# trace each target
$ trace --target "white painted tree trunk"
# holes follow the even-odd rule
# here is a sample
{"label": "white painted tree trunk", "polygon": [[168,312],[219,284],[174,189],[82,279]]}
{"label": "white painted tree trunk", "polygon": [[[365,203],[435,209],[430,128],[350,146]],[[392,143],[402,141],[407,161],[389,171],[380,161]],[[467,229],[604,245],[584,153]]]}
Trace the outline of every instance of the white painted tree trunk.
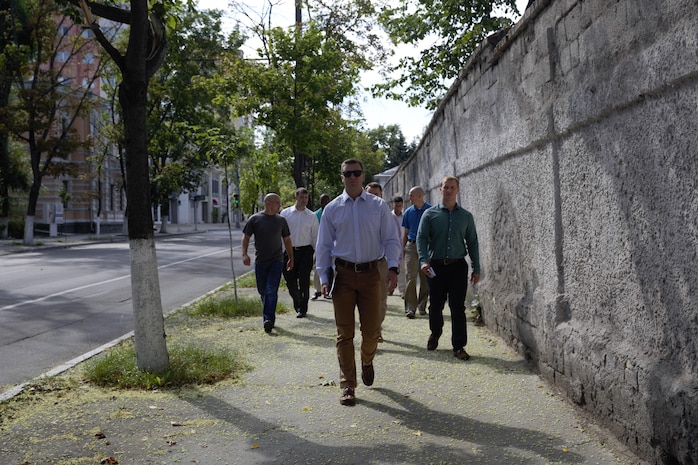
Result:
{"label": "white painted tree trunk", "polygon": [[25,218],[25,225],[24,232],[23,245],[30,246],[34,245],[34,221],[35,217],[27,215]]}
{"label": "white painted tree trunk", "polygon": [[168,229],[167,228],[169,219],[168,215],[162,215],[161,218],[161,224],[159,232],[162,233],[168,233]]}
{"label": "white painted tree trunk", "polygon": [[161,373],[169,367],[169,358],[166,343],[156,255],[154,237],[149,239],[130,239],[131,280],[135,331],[134,341],[135,345],[137,366],[150,372]]}

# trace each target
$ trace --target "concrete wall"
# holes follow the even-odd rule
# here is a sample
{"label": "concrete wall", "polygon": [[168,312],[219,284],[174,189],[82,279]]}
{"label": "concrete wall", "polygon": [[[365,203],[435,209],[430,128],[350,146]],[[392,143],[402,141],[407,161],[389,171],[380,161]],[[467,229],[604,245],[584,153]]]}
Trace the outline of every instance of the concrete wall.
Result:
{"label": "concrete wall", "polygon": [[432,204],[439,201],[438,183],[444,175],[456,175],[461,181],[460,203],[476,216],[484,278],[480,288],[486,325],[536,363],[542,375],[641,456],[656,464],[698,464],[698,89],[698,0],[536,0],[507,36],[487,40],[456,82],[433,118],[415,155],[386,183],[384,196],[405,195],[412,185],[423,185]]}

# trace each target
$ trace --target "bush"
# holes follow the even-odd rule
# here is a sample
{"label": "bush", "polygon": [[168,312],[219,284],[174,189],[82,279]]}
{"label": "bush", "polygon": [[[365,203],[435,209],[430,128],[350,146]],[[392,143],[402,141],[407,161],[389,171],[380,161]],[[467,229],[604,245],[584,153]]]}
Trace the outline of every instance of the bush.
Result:
{"label": "bush", "polygon": [[8,222],[8,237],[18,239],[22,239],[24,236],[25,222],[22,220],[16,220]]}

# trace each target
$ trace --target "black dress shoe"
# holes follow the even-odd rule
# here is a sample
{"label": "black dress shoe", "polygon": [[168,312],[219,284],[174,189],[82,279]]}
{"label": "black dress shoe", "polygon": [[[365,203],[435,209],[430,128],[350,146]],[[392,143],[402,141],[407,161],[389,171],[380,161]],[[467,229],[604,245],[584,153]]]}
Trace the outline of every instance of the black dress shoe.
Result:
{"label": "black dress shoe", "polygon": [[343,389],[342,394],[340,398],[340,404],[343,405],[350,406],[354,406],[355,404],[355,399],[354,390],[348,387]]}
{"label": "black dress shoe", "polygon": [[264,322],[264,331],[269,334],[270,333],[271,333],[273,326],[272,322],[269,320],[268,320]]}
{"label": "black dress shoe", "polygon": [[438,337],[434,336],[432,333],[429,337],[427,345],[427,350],[433,351],[434,350],[438,347]]}
{"label": "black dress shoe", "polygon": [[304,312],[299,312],[301,311],[297,312],[296,317],[297,318],[302,318],[306,317],[306,313]]}
{"label": "black dress shoe", "polygon": [[368,364],[370,365],[362,365],[362,380],[365,386],[371,386],[374,382],[374,375],[375,377],[374,369],[372,364]]}
{"label": "black dress shoe", "polygon": [[310,299],[314,301],[318,300],[318,299],[321,295],[321,293],[319,292],[315,292],[314,296]]}

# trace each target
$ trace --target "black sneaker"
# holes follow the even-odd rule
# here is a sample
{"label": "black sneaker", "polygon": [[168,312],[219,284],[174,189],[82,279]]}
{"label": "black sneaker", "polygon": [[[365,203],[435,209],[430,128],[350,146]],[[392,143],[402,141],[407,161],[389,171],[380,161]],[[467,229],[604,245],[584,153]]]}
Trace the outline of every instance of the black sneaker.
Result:
{"label": "black sneaker", "polygon": [[321,295],[321,293],[319,292],[315,292],[314,296],[310,299],[313,301],[319,300],[318,299]]}
{"label": "black sneaker", "polygon": [[271,333],[273,326],[272,322],[269,320],[268,320],[264,322],[264,330],[267,334]]}

